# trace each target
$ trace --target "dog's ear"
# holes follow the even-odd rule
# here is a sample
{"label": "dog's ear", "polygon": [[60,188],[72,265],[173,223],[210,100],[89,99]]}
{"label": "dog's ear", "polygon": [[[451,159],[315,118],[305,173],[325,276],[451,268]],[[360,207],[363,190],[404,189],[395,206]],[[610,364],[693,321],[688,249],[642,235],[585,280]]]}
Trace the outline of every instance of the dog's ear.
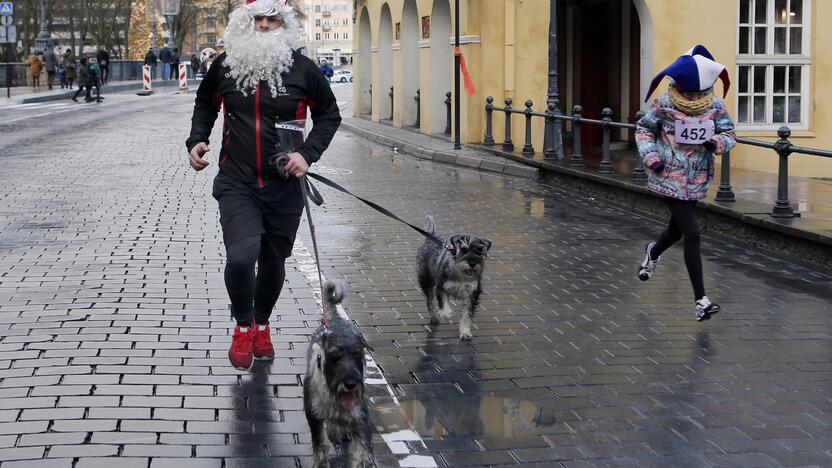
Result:
{"label": "dog's ear", "polygon": [[366,349],[370,351],[375,351],[374,347],[373,347],[368,343],[363,335],[361,335],[360,339],[361,343],[364,347]]}
{"label": "dog's ear", "polygon": [[454,255],[459,249],[459,245],[463,239],[465,237],[461,235],[453,235],[449,240],[449,242],[454,249]]}
{"label": "dog's ear", "polygon": [[490,240],[486,239],[482,238],[484,239],[480,239],[483,243],[485,246],[485,250],[487,251],[491,249],[492,243]]}
{"label": "dog's ear", "polygon": [[332,332],[329,328],[324,328],[321,333],[314,335],[313,339],[314,343],[319,345],[320,347],[324,348],[327,341]]}

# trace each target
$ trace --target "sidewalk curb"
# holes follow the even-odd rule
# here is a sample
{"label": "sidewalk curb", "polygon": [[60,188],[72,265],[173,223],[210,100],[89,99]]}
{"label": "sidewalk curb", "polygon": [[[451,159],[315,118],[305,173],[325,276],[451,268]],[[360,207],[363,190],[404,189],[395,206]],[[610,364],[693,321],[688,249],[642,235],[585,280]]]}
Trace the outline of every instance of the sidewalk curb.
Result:
{"label": "sidewalk curb", "polygon": [[[39,103],[69,99],[76,92],[77,88],[65,92],[31,96],[18,99],[14,102],[17,104],[22,104]],[[101,91],[102,97],[113,93],[132,92],[137,92],[142,90],[142,86],[140,82],[125,83],[108,84],[101,87]],[[178,87],[178,80],[152,81],[153,89],[160,88],[171,88]],[[189,90],[195,89],[199,85],[200,81],[188,79]]]}
{"label": "sidewalk curb", "polygon": [[482,160],[471,156],[454,154],[450,151],[438,151],[419,146],[362,128],[343,119],[340,127],[358,136],[379,144],[398,148],[399,151],[419,158],[456,166],[470,168],[479,170],[532,179],[539,179],[542,172],[537,168],[529,167],[521,165],[502,163],[498,161]]}

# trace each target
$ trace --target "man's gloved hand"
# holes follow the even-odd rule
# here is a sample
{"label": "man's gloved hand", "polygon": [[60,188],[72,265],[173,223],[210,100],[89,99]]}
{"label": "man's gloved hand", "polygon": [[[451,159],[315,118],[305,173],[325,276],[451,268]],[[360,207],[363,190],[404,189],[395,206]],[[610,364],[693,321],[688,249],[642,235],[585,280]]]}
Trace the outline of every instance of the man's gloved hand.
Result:
{"label": "man's gloved hand", "polygon": [[648,167],[653,171],[653,172],[657,174],[663,171],[665,167],[662,161],[657,161],[653,163]]}
{"label": "man's gloved hand", "polygon": [[716,142],[712,139],[702,143],[703,147],[710,152],[713,152],[716,148]]}

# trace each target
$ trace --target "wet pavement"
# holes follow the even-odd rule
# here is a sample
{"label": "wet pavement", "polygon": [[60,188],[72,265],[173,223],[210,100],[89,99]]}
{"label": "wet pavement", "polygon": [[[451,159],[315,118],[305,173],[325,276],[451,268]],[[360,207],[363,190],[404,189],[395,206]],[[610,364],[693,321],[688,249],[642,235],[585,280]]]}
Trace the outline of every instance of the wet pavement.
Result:
{"label": "wet pavement", "polygon": [[[537,182],[443,165],[395,154],[342,131],[316,170],[418,224],[431,213],[444,234],[468,232],[492,239],[482,299],[471,343],[460,342],[455,322],[431,326],[414,274],[420,235],[323,186],[325,206],[314,209],[325,276],[347,282],[346,308],[374,347],[368,379],[377,455],[382,466],[820,466],[832,466],[832,276],[716,238],[704,238],[706,288],[724,310],[707,323],[694,321],[691,294],[679,247],[667,251],[654,278],[643,284],[635,275],[645,241],[661,232],[663,223]],[[306,342],[318,318],[309,235],[302,229],[273,320],[278,360],[245,373],[230,368],[226,356],[231,326],[222,279],[223,253],[215,201],[209,195],[215,164],[199,175],[186,166],[183,148],[193,95],[158,94],[146,99],[114,100],[59,122],[32,114],[0,128],[3,169],[0,188],[0,467],[213,467],[217,468],[311,466],[311,448],[300,397]]]}

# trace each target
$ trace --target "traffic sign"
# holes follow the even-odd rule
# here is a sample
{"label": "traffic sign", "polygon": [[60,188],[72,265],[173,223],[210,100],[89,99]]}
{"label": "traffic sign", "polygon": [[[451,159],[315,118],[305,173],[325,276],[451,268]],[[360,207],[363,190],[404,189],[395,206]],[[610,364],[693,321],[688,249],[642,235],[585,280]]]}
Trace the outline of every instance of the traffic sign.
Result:
{"label": "traffic sign", "polygon": [[13,44],[17,41],[16,32],[16,26],[0,26],[0,44],[9,43]]}
{"label": "traffic sign", "polygon": [[0,25],[7,26],[9,26],[13,24],[13,16],[9,15],[3,15],[5,16],[0,16]]}
{"label": "traffic sign", "polygon": [[12,15],[13,13],[13,3],[11,2],[0,2],[0,15]]}

